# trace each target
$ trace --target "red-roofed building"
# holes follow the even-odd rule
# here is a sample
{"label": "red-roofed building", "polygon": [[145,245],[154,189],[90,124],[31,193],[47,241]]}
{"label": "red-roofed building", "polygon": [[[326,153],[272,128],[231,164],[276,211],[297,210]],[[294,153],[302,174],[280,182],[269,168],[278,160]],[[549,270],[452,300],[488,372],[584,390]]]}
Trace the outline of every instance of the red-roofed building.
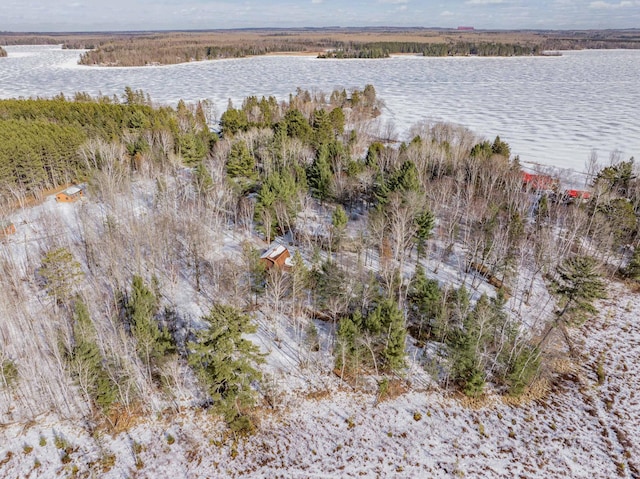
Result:
{"label": "red-roofed building", "polygon": [[585,201],[591,198],[591,192],[581,190],[573,189],[567,189],[564,193],[565,199],[574,201],[579,200]]}
{"label": "red-roofed building", "polygon": [[558,180],[548,175],[542,175],[522,172],[522,176],[523,186],[526,190],[545,191],[551,191],[556,189],[559,184]]}

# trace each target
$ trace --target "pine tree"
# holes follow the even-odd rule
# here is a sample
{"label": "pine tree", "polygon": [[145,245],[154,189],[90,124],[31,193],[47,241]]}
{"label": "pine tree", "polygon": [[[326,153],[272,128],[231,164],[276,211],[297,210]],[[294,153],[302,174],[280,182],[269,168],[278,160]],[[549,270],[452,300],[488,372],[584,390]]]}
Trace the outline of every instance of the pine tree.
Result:
{"label": "pine tree", "polygon": [[377,354],[380,358],[382,365],[382,369],[390,371],[399,369],[403,367],[405,362],[405,350],[406,330],[404,318],[403,314],[393,300],[388,299],[383,301],[371,312],[364,318],[363,325],[365,331],[370,334],[376,337],[375,342],[377,345]]}
{"label": "pine tree", "polygon": [[332,224],[334,232],[334,240],[336,249],[339,248],[348,221],[348,217],[344,209],[341,205],[337,205],[332,214]]}
{"label": "pine tree", "polygon": [[485,382],[485,374],[480,353],[491,334],[490,330],[485,326],[491,321],[486,319],[491,313],[491,304],[486,295],[482,295],[473,308],[464,319],[462,327],[456,330],[449,341],[449,350],[453,365],[452,369],[454,379],[466,395],[476,397],[483,393]]}
{"label": "pine tree", "polygon": [[357,374],[360,368],[360,360],[363,353],[360,336],[362,334],[358,325],[362,320],[361,314],[358,310],[352,317],[347,317],[340,320],[336,335],[335,366],[343,379],[347,376]]}
{"label": "pine tree", "polygon": [[426,209],[421,213],[416,216],[415,221],[417,227],[415,235],[417,247],[417,258],[418,262],[424,254],[427,240],[431,238],[433,229],[435,225],[435,215],[430,210]]}
{"label": "pine tree", "polygon": [[225,135],[234,135],[240,131],[246,130],[249,126],[247,117],[245,112],[241,110],[235,109],[230,104],[228,109],[222,114],[220,121],[222,130]]}
{"label": "pine tree", "polygon": [[509,159],[511,153],[509,145],[505,142],[501,141],[500,137],[498,135],[491,146],[492,153],[505,157],[503,158]]}
{"label": "pine tree", "polygon": [[74,305],[73,324],[72,328],[73,334],[73,345],[67,356],[70,372],[85,392],[89,394],[91,400],[104,412],[108,412],[109,408],[117,400],[117,387],[113,382],[105,364],[105,360],[97,343],[96,332],[86,305],[79,298]]}
{"label": "pine tree", "polygon": [[521,348],[513,355],[508,364],[506,378],[507,384],[509,388],[509,393],[516,396],[522,394],[527,386],[531,383],[536,376],[540,366],[540,351],[537,347],[526,345]]}
{"label": "pine tree", "polygon": [[324,109],[319,109],[314,112],[313,121],[313,144],[316,149],[329,142],[334,138],[333,128],[330,117]]}
{"label": "pine tree", "polygon": [[408,295],[408,307],[413,323],[417,325],[417,339],[421,339],[423,332],[430,334],[437,318],[441,315],[442,309],[442,292],[437,280],[427,278],[424,270],[419,264],[416,269],[409,288]]}
{"label": "pine tree", "polygon": [[343,109],[340,107],[336,107],[331,110],[329,114],[329,119],[333,128],[334,135],[341,135],[344,133],[345,123],[345,117]]}
{"label": "pine tree", "polygon": [[402,312],[393,301],[388,301],[383,304],[383,310],[385,314],[386,332],[386,337],[385,346],[382,354],[384,361],[384,366],[389,370],[398,370],[405,366],[405,354],[406,330],[404,317]]}
{"label": "pine tree", "polygon": [[365,161],[366,166],[370,168],[378,168],[378,161],[380,156],[384,150],[384,145],[380,142],[374,142],[369,145]]}
{"label": "pine tree", "polygon": [[296,109],[291,109],[286,113],[283,121],[286,126],[287,135],[290,137],[295,137],[300,139],[303,143],[307,143],[313,138],[313,130],[308,121],[300,111]]}
{"label": "pine tree", "polygon": [[592,302],[597,299],[602,299],[606,297],[606,287],[598,271],[597,264],[593,258],[585,256],[576,256],[567,259],[556,268],[556,277],[552,283],[553,290],[559,297],[560,309],[555,313],[558,319],[569,324],[581,324],[590,316],[598,312]]}
{"label": "pine tree", "polygon": [[136,340],[136,348],[140,358],[148,368],[149,376],[153,374],[153,368],[161,365],[162,361],[168,354],[173,352],[175,348],[170,333],[165,329],[160,328],[156,318],[159,308],[159,302],[155,293],[146,286],[141,276],[133,275],[131,290],[126,306],[126,311],[131,333]]}
{"label": "pine tree", "polygon": [[43,258],[39,274],[45,281],[46,288],[49,295],[53,297],[58,303],[67,303],[71,298],[76,288],[79,284],[84,275],[79,262],[75,260],[71,252],[66,248],[57,248],[48,251]]}
{"label": "pine tree", "polygon": [[195,169],[194,176],[194,185],[197,192],[201,195],[206,197],[210,193],[214,186],[213,180],[209,172],[203,163],[198,163]]}
{"label": "pine tree", "polygon": [[236,141],[231,147],[226,166],[227,173],[231,178],[242,177],[252,180],[257,180],[258,177],[255,160],[244,141]]}
{"label": "pine tree", "polygon": [[329,149],[325,143],[319,150],[313,163],[309,169],[308,176],[309,185],[314,195],[323,200],[329,198],[331,194],[331,187],[333,179],[333,175],[329,161]]}
{"label": "pine tree", "polygon": [[260,373],[255,367],[262,359],[259,353],[259,348],[242,335],[253,333],[258,329],[251,323],[250,317],[230,306],[216,304],[207,315],[201,319],[207,322],[208,327],[197,332],[195,342],[188,343],[189,355],[188,362],[195,370],[210,396],[216,409],[222,414],[229,425],[238,432],[249,432],[252,428],[252,423],[247,416],[248,410],[255,402],[255,393],[251,386],[252,382],[260,379]]}

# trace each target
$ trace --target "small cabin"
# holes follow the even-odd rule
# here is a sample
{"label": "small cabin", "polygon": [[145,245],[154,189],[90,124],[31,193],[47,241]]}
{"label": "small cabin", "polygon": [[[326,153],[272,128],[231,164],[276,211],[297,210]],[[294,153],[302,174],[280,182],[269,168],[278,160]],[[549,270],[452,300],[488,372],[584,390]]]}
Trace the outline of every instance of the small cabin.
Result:
{"label": "small cabin", "polygon": [[566,201],[571,202],[585,202],[591,198],[591,193],[588,191],[573,189],[568,189],[564,191],[564,197]]}
{"label": "small cabin", "polygon": [[522,177],[523,187],[525,190],[542,191],[550,191],[556,189],[558,185],[558,180],[548,175],[532,174],[533,173],[522,172]]}
{"label": "small cabin", "polygon": [[64,202],[68,203],[76,201],[84,196],[84,190],[78,186],[72,186],[61,192],[56,195],[56,202]]}
{"label": "small cabin", "polygon": [[14,234],[16,233],[16,228],[14,224],[12,223],[0,223],[0,239]]}
{"label": "small cabin", "polygon": [[274,266],[283,269],[289,269],[291,266],[291,255],[287,248],[283,245],[274,242],[266,252],[261,255],[260,259],[267,270]]}

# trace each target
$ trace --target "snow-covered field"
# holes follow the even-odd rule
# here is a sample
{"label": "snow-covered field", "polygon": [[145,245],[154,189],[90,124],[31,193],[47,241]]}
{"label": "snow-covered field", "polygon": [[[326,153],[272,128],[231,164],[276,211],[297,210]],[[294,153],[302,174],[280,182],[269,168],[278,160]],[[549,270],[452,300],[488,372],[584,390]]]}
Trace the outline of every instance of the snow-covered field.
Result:
{"label": "snow-covered field", "polygon": [[268,56],[200,62],[160,67],[126,68],[83,67],[76,64],[81,51],[51,46],[7,46],[8,58],[0,59],[0,98],[67,95],[80,91],[96,94],[121,96],[126,86],[149,93],[154,101],[175,106],[180,99],[190,103],[207,98],[215,105],[218,117],[226,109],[229,98],[238,107],[247,96],[272,95],[281,100],[299,88],[329,93],[336,88],[362,88],[367,84],[373,84],[379,97],[385,102],[381,130],[385,132],[389,121],[404,139],[410,126],[425,121],[440,121],[463,125],[492,140],[498,135],[511,146],[512,153],[520,155],[522,161],[583,172],[592,149],[598,149],[601,162],[606,162],[611,152],[621,150],[622,159],[640,156],[640,123],[636,106],[640,103],[640,52],[636,50],[577,51],[565,52],[559,57],[469,58],[430,58],[403,56],[374,60],[323,60],[302,56]]}
{"label": "snow-covered field", "polygon": [[[149,477],[203,478],[208,477],[304,478],[311,477],[502,477],[639,478],[640,472],[640,399],[637,395],[640,369],[640,297],[619,284],[610,284],[609,298],[598,303],[600,314],[572,335],[582,358],[572,363],[564,359],[548,382],[540,382],[529,395],[518,402],[494,396],[475,401],[452,395],[435,386],[419,364],[411,360],[406,379],[391,389],[399,394],[379,399],[372,387],[370,392],[356,391],[330,373],[331,357],[326,343],[316,353],[297,349],[299,328],[293,320],[260,310],[256,313],[259,329],[254,339],[268,355],[262,391],[267,400],[255,409],[262,422],[254,435],[234,440],[212,415],[188,407],[188,399],[173,409],[152,414],[122,415],[122,432],[107,433],[88,422],[67,419],[59,414],[41,412],[35,421],[0,423],[0,477]],[[99,216],[99,204],[57,204],[49,197],[42,205],[17,212],[13,219],[20,231],[3,246],[5,254],[37,249],[48,233],[47,225],[58,224],[57,235],[72,243],[78,240],[79,209],[89,207]],[[535,322],[537,312],[549,306],[542,287],[536,289],[528,306],[511,299],[511,313],[521,312],[523,320]],[[177,282],[171,293],[192,318],[202,312],[185,286]],[[218,251],[237,251],[238,239],[226,233],[216,239]],[[467,280],[443,264],[438,277],[453,283]],[[329,342],[328,326],[318,322],[320,343]],[[143,188],[139,188],[138,209],[133,214],[145,217]],[[8,393],[0,391],[0,404],[10,400]]]}
{"label": "snow-covered field", "polygon": [[[323,388],[307,393],[281,391],[277,410],[263,409],[260,430],[254,435],[236,442],[224,437],[221,426],[205,413],[153,417],[115,437],[91,432],[52,416],[43,416],[34,424],[8,424],[0,429],[0,476],[5,477],[67,477],[76,470],[80,477],[185,477],[290,477],[411,477],[544,478],[557,477],[586,478],[637,477],[640,472],[640,400],[637,396],[640,361],[640,326],[635,320],[640,314],[640,299],[616,284],[611,288],[611,299],[600,302],[601,314],[573,337],[584,344],[580,348],[587,360],[580,366],[569,366],[549,387],[549,393],[513,405],[494,397],[475,404],[431,390],[417,390],[377,403],[375,395],[349,392],[336,379],[328,378]],[[599,358],[603,358],[604,377],[597,374]]]}

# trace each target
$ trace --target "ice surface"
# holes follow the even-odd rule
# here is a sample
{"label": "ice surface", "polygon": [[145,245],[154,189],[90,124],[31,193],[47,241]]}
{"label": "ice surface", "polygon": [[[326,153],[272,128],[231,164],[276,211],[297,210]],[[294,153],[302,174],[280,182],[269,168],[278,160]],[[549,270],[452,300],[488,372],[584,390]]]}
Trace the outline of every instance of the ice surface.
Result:
{"label": "ice surface", "polygon": [[467,58],[431,58],[404,56],[375,60],[332,60],[301,56],[270,56],[200,62],[161,67],[125,68],[84,67],[75,64],[81,51],[49,46],[7,46],[8,57],[0,60],[0,97],[52,96],[63,92],[66,96],[82,90],[91,94],[122,95],[125,85],[148,92],[154,101],[175,105],[179,99],[191,102],[207,98],[214,103],[218,116],[223,112],[230,98],[237,107],[249,95],[273,95],[283,100],[298,88],[329,92],[336,87],[360,88],[369,83],[374,85],[379,97],[386,103],[381,124],[392,122],[399,133],[405,136],[410,126],[422,121],[444,121],[463,125],[490,139],[499,134],[525,162],[583,171],[593,148],[598,150],[601,161],[607,161],[611,152],[619,149],[623,159],[640,156],[640,114],[637,109],[640,99],[640,51],[613,50],[564,52],[561,57]]}

